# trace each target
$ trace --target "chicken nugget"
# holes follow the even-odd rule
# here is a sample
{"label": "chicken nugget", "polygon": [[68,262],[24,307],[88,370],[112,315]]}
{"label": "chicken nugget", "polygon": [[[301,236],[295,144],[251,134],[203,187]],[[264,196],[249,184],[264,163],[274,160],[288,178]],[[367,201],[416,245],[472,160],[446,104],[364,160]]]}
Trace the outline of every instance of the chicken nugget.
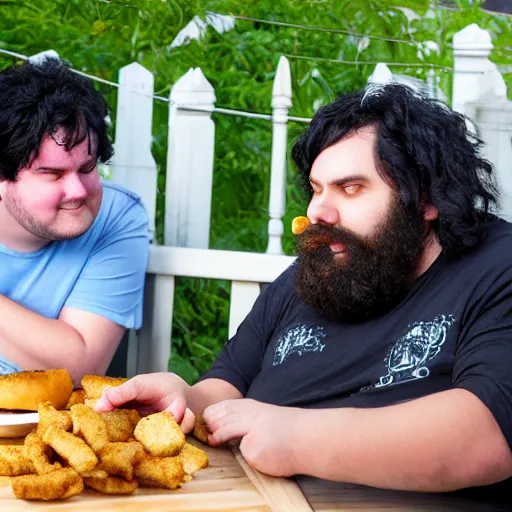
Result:
{"label": "chicken nugget", "polygon": [[84,403],[84,404],[93,409],[95,409],[94,408],[96,404],[99,400],[100,399],[91,399],[85,398]]}
{"label": "chicken nugget", "polygon": [[142,418],[138,411],[134,409],[123,409],[127,412],[128,417],[133,425],[136,426],[141,419]]}
{"label": "chicken nugget", "polygon": [[100,463],[100,467],[106,471],[111,476],[115,475],[124,477],[128,481],[133,480],[134,466],[140,462],[146,455],[143,447],[141,443],[136,441],[132,442],[116,442],[110,443],[103,449],[99,452]]}
{"label": "chicken nugget", "polygon": [[146,456],[135,468],[135,476],[141,486],[174,489],[178,488],[185,479],[185,474],[182,463],[179,457],[160,457]]}
{"label": "chicken nugget", "polygon": [[69,433],[58,427],[50,426],[44,434],[43,441],[48,444],[79,473],[85,473],[95,468],[98,463],[98,458],[90,447],[81,439]]}
{"label": "chicken nugget", "polygon": [[81,383],[84,390],[86,394],[86,398],[91,399],[98,399],[102,396],[103,390],[109,387],[119,386],[120,385],[128,380],[127,378],[116,378],[104,376],[94,375],[85,375],[82,379]]}
{"label": "chicken nugget", "polygon": [[72,427],[71,415],[70,411],[59,411],[54,408],[50,401],[38,403],[39,423],[37,429],[37,433],[42,439],[46,430],[51,425],[61,428],[66,431],[70,431]]}
{"label": "chicken nugget", "polygon": [[135,428],[134,433],[135,438],[142,443],[144,447],[151,455],[163,457],[176,455],[181,449],[185,443],[186,439],[174,417],[170,412],[159,412],[148,416],[141,419]]}
{"label": "chicken nugget", "polygon": [[11,476],[15,477],[21,475],[25,475],[35,473],[35,469],[31,460],[24,455],[24,445],[0,445],[0,476]]}
{"label": "chicken nugget", "polygon": [[28,500],[62,500],[78,494],[82,491],[84,487],[82,478],[79,475],[73,468],[63,468],[44,475],[28,475],[15,477],[11,478],[11,484],[14,495],[18,498]]}
{"label": "chicken nugget", "polygon": [[186,443],[181,450],[178,456],[182,463],[184,470],[187,475],[191,475],[195,472],[200,469],[206,468],[209,462],[208,455],[204,451],[199,448],[188,443]]}
{"label": "chicken nugget", "polygon": [[138,486],[138,482],[134,480],[130,482],[118,477],[110,476],[104,479],[98,478],[85,478],[84,482],[86,486],[101,492],[105,494],[124,495],[133,493]]}
{"label": "chicken nugget", "polygon": [[97,453],[107,445],[109,440],[106,424],[100,414],[84,404],[76,404],[71,407],[71,414],[73,425],[73,434],[82,436],[95,453]]}
{"label": "chicken nugget", "polygon": [[73,391],[67,404],[65,408],[65,409],[69,410],[73,405],[79,404],[83,404],[85,401],[85,390],[81,389],[78,389]]}
{"label": "chicken nugget", "polygon": [[99,468],[99,466],[97,467],[92,469],[92,470],[80,473],[80,474],[83,478],[87,478],[104,479],[109,477],[109,474],[104,470]]}
{"label": "chicken nugget", "polygon": [[35,470],[38,474],[46,474],[62,468],[62,465],[58,462],[51,463],[51,458],[53,454],[52,448],[41,440],[41,439],[35,432],[31,432],[25,437],[23,453],[26,458],[27,458],[33,463]]}
{"label": "chicken nugget", "polygon": [[209,444],[208,441],[208,436],[210,432],[203,417],[201,416],[197,416],[193,428],[192,435],[197,439],[205,444]]}
{"label": "chicken nugget", "polygon": [[100,413],[100,415],[106,424],[109,442],[123,442],[133,437],[135,427],[130,419],[130,414],[127,410],[121,409],[117,409],[109,412]]}

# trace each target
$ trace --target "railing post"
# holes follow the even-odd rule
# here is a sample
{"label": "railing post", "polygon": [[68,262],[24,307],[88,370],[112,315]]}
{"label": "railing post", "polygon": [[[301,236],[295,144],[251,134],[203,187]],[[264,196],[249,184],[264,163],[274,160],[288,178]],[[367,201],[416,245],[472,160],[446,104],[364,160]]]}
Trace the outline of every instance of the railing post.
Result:
{"label": "railing post", "polygon": [[473,23],[455,34],[453,38],[454,70],[452,96],[452,109],[467,115],[473,113],[470,104],[483,97],[484,90],[489,87],[483,79],[485,73],[489,72],[491,63],[488,58],[493,47],[489,33]]}
{"label": "railing post", "polygon": [[286,170],[287,132],[288,112],[292,105],[292,99],[291,76],[289,63],[285,56],[280,56],[272,91],[272,105],[273,113],[272,124],[273,128],[272,147],[270,193],[269,206],[269,214],[270,218],[268,228],[269,238],[266,252],[270,254],[283,254],[282,237],[284,230],[282,218],[285,212],[286,190]]}
{"label": "railing post", "polygon": [[116,118],[115,145],[115,152],[112,162],[112,177],[113,181],[136,193],[140,196],[149,216],[150,236],[154,239],[157,187],[157,166],[151,152],[152,130],[153,93],[154,81],[152,73],[138,63],[133,63],[119,70],[119,88]]}
{"label": "railing post", "polygon": [[[215,135],[215,128],[211,116],[215,101],[214,89],[205,77],[200,68],[190,70],[174,84],[170,96],[170,106],[166,190],[165,229],[165,245],[198,248],[208,248],[209,240]],[[192,111],[193,107],[202,109],[202,111]]]}

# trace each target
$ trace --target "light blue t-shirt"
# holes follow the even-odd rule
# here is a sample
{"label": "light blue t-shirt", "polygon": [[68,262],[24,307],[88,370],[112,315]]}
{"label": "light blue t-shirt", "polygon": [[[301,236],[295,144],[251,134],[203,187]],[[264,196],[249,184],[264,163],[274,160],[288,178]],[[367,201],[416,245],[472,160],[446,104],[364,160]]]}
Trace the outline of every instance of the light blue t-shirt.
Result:
{"label": "light blue t-shirt", "polygon": [[[102,201],[99,213],[90,229],[80,237],[62,241],[54,241],[36,252],[26,253],[14,251],[0,244],[0,293],[21,305],[45,317],[57,319],[63,307],[67,306],[97,314],[127,328],[140,328],[142,321],[142,309],[144,280],[148,257],[149,243],[148,216],[137,195],[123,188],[104,181]],[[0,356],[0,374],[21,371],[19,367],[4,359]]]}

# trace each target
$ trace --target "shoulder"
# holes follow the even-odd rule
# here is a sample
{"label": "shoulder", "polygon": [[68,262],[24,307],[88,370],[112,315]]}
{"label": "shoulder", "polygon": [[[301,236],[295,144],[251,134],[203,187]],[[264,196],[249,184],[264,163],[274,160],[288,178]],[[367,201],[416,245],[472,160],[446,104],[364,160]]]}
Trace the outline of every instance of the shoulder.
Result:
{"label": "shoulder", "polygon": [[105,181],[102,183],[103,187],[103,193],[102,206],[123,208],[137,206],[142,207],[142,202],[140,196],[134,192],[114,183]]}
{"label": "shoulder", "polygon": [[485,267],[501,268],[512,267],[512,260],[506,256],[512,252],[512,224],[502,219],[498,219],[490,228],[486,236],[476,250],[466,258],[473,261],[478,265]]}

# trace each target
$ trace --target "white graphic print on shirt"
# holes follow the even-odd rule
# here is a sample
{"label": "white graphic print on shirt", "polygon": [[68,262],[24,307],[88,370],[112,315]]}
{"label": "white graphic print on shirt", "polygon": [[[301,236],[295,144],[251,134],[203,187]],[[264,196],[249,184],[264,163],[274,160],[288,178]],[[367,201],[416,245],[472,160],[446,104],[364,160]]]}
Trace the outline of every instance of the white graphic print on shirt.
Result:
{"label": "white graphic print on shirt", "polygon": [[362,388],[361,391],[387,386],[396,383],[400,383],[427,377],[430,373],[427,363],[433,359],[440,351],[446,339],[448,329],[455,323],[456,319],[453,315],[439,315],[429,322],[418,322],[408,326],[407,332],[393,345],[384,362],[387,368],[388,373],[373,384]]}
{"label": "white graphic print on shirt", "polygon": [[327,335],[322,327],[313,327],[305,325],[300,325],[289,329],[282,335],[278,342],[274,353],[273,362],[273,366],[281,364],[293,354],[297,354],[301,356],[306,353],[320,352],[324,349],[325,345],[322,341]]}

